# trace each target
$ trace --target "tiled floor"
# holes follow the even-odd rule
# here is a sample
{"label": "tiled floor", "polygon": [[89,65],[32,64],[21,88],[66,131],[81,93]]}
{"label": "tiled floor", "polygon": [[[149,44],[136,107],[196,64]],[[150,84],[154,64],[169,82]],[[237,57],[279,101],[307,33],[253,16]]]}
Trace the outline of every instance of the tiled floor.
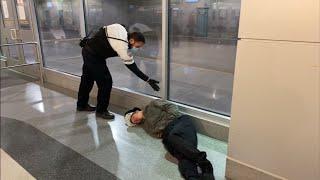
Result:
{"label": "tiled floor", "polygon": [[[162,145],[161,141],[148,136],[140,127],[128,128],[123,124],[123,115],[117,114],[114,121],[106,121],[102,119],[96,118],[94,113],[76,112],[75,107],[76,99],[53,90],[41,87],[37,83],[24,81],[26,83],[12,84],[1,88],[1,116],[18,120],[32,126],[60,143],[78,153],[119,178],[125,180],[148,180],[152,179],[156,180],[167,179],[181,179],[176,165],[165,159],[166,152]],[[224,179],[227,144],[222,142],[199,134],[199,149],[207,151],[208,159],[214,164],[216,179],[220,180]],[[123,112],[123,109],[113,106],[111,109],[115,112]],[[5,72],[1,71],[1,77],[6,77]],[[6,80],[1,79],[2,85]],[[28,136],[24,139],[28,142]],[[38,146],[32,146],[33,149]]]}

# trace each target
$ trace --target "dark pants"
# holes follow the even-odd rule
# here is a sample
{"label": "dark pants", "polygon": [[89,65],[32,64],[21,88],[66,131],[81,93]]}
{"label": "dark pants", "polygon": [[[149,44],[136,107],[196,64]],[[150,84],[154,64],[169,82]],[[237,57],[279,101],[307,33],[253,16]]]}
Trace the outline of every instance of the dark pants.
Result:
{"label": "dark pants", "polygon": [[164,131],[163,138],[163,143],[168,152],[179,160],[178,164],[179,170],[182,176],[187,179],[191,177],[195,178],[199,176],[197,169],[197,165],[199,161],[206,159],[206,153],[202,152],[197,149],[197,138],[195,126],[193,124],[190,116],[183,115],[168,124]]}
{"label": "dark pants", "polygon": [[84,63],[83,65],[82,72],[81,81],[78,93],[78,98],[77,107],[85,107],[88,103],[89,98],[89,94],[93,87],[95,81],[98,87],[97,106],[96,112],[103,112],[107,110],[109,103],[110,95],[112,87],[112,78],[108,68],[106,65],[106,61],[100,57],[94,55],[89,52],[83,47],[82,54]]}

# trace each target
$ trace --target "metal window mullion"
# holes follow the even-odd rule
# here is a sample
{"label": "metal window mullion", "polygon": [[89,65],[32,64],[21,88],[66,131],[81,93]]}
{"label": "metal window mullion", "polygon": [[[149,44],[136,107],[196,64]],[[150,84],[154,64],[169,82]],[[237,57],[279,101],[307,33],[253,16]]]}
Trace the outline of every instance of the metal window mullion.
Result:
{"label": "metal window mullion", "polygon": [[80,0],[80,10],[79,14],[80,20],[79,26],[80,24],[80,33],[81,37],[85,37],[87,35],[86,20],[86,4],[85,0]]}
{"label": "metal window mullion", "polygon": [[168,14],[169,4],[169,0],[162,0],[162,53],[161,51],[162,55],[162,79],[161,98],[167,100],[168,100],[169,92],[169,68],[169,46],[168,48],[169,43],[168,34],[169,34],[168,29]]}
{"label": "metal window mullion", "polygon": [[37,60],[39,61],[40,65],[39,64],[40,81],[43,86],[44,82],[44,68],[45,64],[44,59],[42,45],[39,26],[38,23],[39,22],[38,19],[36,9],[36,4],[35,0],[30,0],[29,4],[30,6],[30,20],[33,22],[31,23],[33,34],[34,32],[34,39],[37,43],[36,48],[37,49],[36,54]]}

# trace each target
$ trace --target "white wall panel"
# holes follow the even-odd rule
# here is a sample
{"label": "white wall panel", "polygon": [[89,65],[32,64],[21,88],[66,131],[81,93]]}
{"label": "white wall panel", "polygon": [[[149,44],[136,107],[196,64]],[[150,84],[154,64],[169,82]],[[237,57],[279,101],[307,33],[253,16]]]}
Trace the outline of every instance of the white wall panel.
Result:
{"label": "white wall panel", "polygon": [[262,0],[243,0],[241,3],[241,11],[240,20],[239,37],[242,38],[266,39],[277,40],[302,41],[320,42],[320,0]]}
{"label": "white wall panel", "polygon": [[234,84],[234,88],[229,139],[229,151],[228,156],[242,162],[279,176],[294,180],[308,179],[309,180],[319,180],[320,161],[319,152],[320,142],[319,138],[320,130],[320,105],[319,107],[320,81],[320,43],[299,43],[285,42],[245,40],[241,40],[238,44],[238,48]]}

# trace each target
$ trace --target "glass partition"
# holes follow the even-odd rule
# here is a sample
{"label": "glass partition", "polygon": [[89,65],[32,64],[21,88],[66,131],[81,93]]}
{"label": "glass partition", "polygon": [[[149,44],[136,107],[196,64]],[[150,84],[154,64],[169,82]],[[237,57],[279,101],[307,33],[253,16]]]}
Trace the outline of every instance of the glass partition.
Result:
{"label": "glass partition", "polygon": [[[150,1],[144,0],[86,0],[86,23],[88,32],[89,32],[103,26],[115,23],[124,24],[129,32],[138,31],[143,33],[146,39],[146,45],[135,55],[135,61],[141,70],[146,73],[150,77],[161,81],[161,11],[161,0],[154,0]],[[118,57],[107,59],[107,63],[113,78],[114,86],[123,88],[127,88],[135,91],[151,95],[159,96],[160,92],[154,92],[150,86],[130,72],[119,58]]]}
{"label": "glass partition", "polygon": [[235,63],[237,36],[240,11],[240,0],[195,0],[189,1],[175,0],[171,0],[169,4],[169,42],[170,66],[169,71],[170,75],[169,90],[169,99],[185,104],[216,112],[230,116],[234,67]]}
{"label": "glass partition", "polygon": [[27,30],[31,29],[30,18],[29,5],[27,0],[16,0],[17,16],[18,14],[19,25],[21,29],[27,29]]}
{"label": "glass partition", "polygon": [[72,74],[81,75],[82,61],[81,53],[81,49],[78,44],[81,36],[81,30],[80,23],[81,17],[79,12],[82,12],[81,0],[35,0],[38,25],[41,41],[43,56],[44,63],[46,67],[52,68],[60,71],[67,72]]}
{"label": "glass partition", "polygon": [[[169,81],[168,98],[173,101],[226,115],[230,115],[235,60],[240,11],[240,0],[169,0],[168,31],[169,40],[167,44],[169,57],[168,77]],[[82,60],[81,49],[78,44],[83,24],[82,10],[84,2],[86,32],[88,33],[103,26],[115,23],[124,24],[129,32],[138,31],[142,32],[146,38],[146,45],[135,55],[135,61],[142,71],[154,79],[161,81],[162,73],[162,1],[158,0],[35,0],[39,29],[42,45],[43,55],[45,66],[76,75],[81,75]],[[160,96],[160,92],[154,92],[151,87],[131,73],[119,58],[107,58],[107,64],[113,77],[114,86],[131,90],[155,96]],[[165,88],[160,90],[166,92]]]}

